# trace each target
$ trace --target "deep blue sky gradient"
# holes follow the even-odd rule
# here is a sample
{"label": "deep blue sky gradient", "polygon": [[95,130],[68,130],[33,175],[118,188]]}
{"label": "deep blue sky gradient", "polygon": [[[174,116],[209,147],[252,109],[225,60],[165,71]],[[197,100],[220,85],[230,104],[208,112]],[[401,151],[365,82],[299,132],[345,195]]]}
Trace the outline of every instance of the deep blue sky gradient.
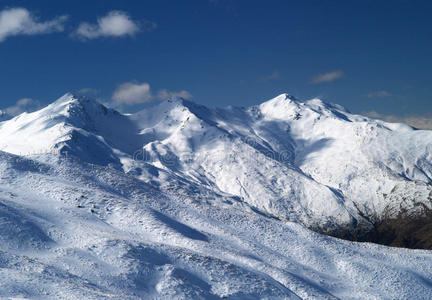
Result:
{"label": "deep blue sky gradient", "polygon": [[[17,0],[0,2],[0,10],[9,7],[23,7],[37,14],[42,21],[65,14],[70,16],[65,32],[47,35],[10,37],[0,44],[0,108],[11,105],[21,98],[28,96],[47,104],[66,92],[86,88],[94,88],[102,91],[99,97],[109,101],[113,91],[119,84],[131,81],[148,82],[154,91],[164,88],[175,91],[187,90],[194,96],[193,101],[211,106],[247,106],[259,103],[285,91],[302,99],[317,96],[343,105],[354,112],[375,110],[381,113],[403,115],[432,113],[432,1],[379,1],[375,0],[349,1],[225,0],[211,1],[202,0],[178,1],[157,0],[135,1],[101,0],[89,1]],[[156,31],[140,33],[132,38],[103,38],[84,42],[68,36],[82,21],[93,22],[111,10],[121,10],[129,13],[134,19],[151,21],[157,24]],[[346,75],[335,82],[311,84],[310,80],[314,75],[341,69]],[[383,90],[388,92],[393,96],[369,98],[367,94]],[[280,73],[280,77],[272,80],[261,80],[276,71]]]}

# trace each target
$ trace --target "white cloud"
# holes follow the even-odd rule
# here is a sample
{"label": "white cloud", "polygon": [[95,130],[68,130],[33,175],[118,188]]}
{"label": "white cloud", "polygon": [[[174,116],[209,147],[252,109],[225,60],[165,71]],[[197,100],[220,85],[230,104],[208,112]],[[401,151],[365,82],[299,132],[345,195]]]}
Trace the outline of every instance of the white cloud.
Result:
{"label": "white cloud", "polygon": [[112,96],[112,100],[118,105],[133,105],[150,102],[156,98],[160,100],[164,100],[174,98],[178,98],[189,99],[193,97],[191,93],[185,90],[177,91],[170,91],[166,89],[160,89],[157,93],[155,97],[151,90],[150,84],[145,82],[141,83],[137,82],[125,82],[127,83],[120,84],[115,90]]}
{"label": "white cloud", "polygon": [[331,82],[336,80],[344,76],[344,75],[343,71],[339,70],[334,70],[336,71],[333,71],[317,75],[311,78],[310,83],[316,84],[317,83]]}
{"label": "white cloud", "polygon": [[56,32],[60,32],[64,30],[64,24],[68,17],[66,16],[61,16],[46,22],[39,22],[39,20],[25,8],[11,8],[0,11],[0,43],[10,36],[23,35],[29,35],[46,34]]}
{"label": "white cloud", "polygon": [[363,114],[367,116],[372,118],[384,120],[384,121],[392,123],[404,123],[416,128],[421,129],[432,129],[432,116],[430,115],[415,115],[404,117],[393,115],[389,115],[381,114],[375,111],[372,111],[368,112],[364,112]]}
{"label": "white cloud", "polygon": [[167,89],[161,89],[163,90],[159,90],[157,96],[160,100],[163,100],[173,98],[178,98],[189,99],[193,97],[189,91],[183,90],[177,92],[171,91],[165,90]]}
{"label": "white cloud", "polygon": [[153,99],[149,83],[136,83],[128,82],[122,84],[117,87],[113,94],[112,99],[118,104],[131,105],[149,102]]}
{"label": "white cloud", "polygon": [[30,112],[35,111],[41,108],[41,106],[40,101],[29,98],[22,98],[15,103],[15,105],[8,107],[7,108],[3,110],[3,112],[11,116],[16,116],[24,112]]}
{"label": "white cloud", "polygon": [[368,98],[378,98],[389,97],[393,95],[387,91],[383,90],[379,90],[381,91],[376,91],[372,92],[367,95]]}
{"label": "white cloud", "polygon": [[92,39],[102,37],[113,37],[132,36],[139,32],[142,29],[149,31],[154,29],[157,25],[153,23],[148,21],[144,23],[144,28],[141,28],[143,24],[139,24],[139,22],[132,20],[130,16],[126,12],[118,11],[111,11],[105,16],[97,19],[97,24],[92,24],[85,22],[80,24],[76,32],[77,36],[84,39]]}
{"label": "white cloud", "polygon": [[280,78],[280,72],[276,70],[274,72],[268,75],[261,78],[261,81],[268,81]]}

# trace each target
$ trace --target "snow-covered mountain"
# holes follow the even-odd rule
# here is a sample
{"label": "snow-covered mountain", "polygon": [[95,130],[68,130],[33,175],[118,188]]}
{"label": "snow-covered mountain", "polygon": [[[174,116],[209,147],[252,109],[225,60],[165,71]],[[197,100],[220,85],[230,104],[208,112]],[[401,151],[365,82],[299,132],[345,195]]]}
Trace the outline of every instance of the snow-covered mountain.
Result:
{"label": "snow-covered mountain", "polygon": [[301,101],[285,94],[250,108],[211,109],[182,99],[173,99],[132,115],[122,114],[89,99],[67,94],[54,103],[34,113],[26,113],[0,124],[0,272],[3,278],[0,296],[56,298],[181,299],[228,299],[363,298],[429,298],[432,294],[432,256],[428,251],[398,249],[365,243],[360,244],[319,235],[303,227],[345,238],[355,239],[373,233],[388,220],[418,220],[429,215],[431,209],[432,131],[416,130],[406,125],[387,123],[352,114],[341,107],[318,100]]}
{"label": "snow-covered mountain", "polygon": [[[182,99],[168,100],[155,107],[130,115],[123,115],[91,100],[67,94],[54,103],[35,113],[25,114],[0,125],[0,150],[19,155],[50,153],[67,153],[89,163],[100,165],[110,165],[145,182],[161,186],[164,191],[182,188],[186,194],[195,189],[230,197],[240,204],[269,216],[301,223],[311,228],[330,233],[337,233],[341,227],[355,231],[369,230],[379,218],[398,215],[400,205],[409,210],[430,209],[431,203],[424,182],[430,183],[432,175],[432,131],[416,130],[406,125],[388,123],[351,114],[339,106],[322,102],[319,98],[304,102],[284,94],[257,106],[245,108],[210,109]],[[407,204],[406,199],[410,194],[411,202]]]}

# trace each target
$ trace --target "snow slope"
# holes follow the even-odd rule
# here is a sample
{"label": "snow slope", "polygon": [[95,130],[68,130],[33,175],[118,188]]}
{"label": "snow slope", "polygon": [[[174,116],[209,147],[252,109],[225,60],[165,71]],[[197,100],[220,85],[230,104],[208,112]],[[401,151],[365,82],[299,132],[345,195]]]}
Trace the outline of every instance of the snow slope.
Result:
{"label": "snow slope", "polygon": [[396,217],[402,212],[411,216],[425,214],[431,206],[431,131],[415,130],[403,124],[392,124],[351,114],[341,107],[318,100],[300,101],[286,94],[249,108],[210,109],[182,99],[174,99],[132,115],[123,115],[92,100],[68,94],[38,112],[21,115],[0,124],[0,268],[0,297],[17,297],[47,299],[324,299],[432,298],[432,256],[429,251],[398,249],[366,243],[355,243],[321,235],[302,227],[333,234],[371,230],[377,220]]}
{"label": "snow slope", "polygon": [[315,299],[371,299],[376,298],[399,299],[407,298],[424,299],[432,297],[432,254],[428,251],[400,249],[365,243],[354,243],[314,233],[295,223],[285,222],[243,209],[228,201],[210,202],[195,196],[171,195],[109,166],[101,166],[85,163],[72,157],[48,155],[38,155],[31,159],[0,152],[0,296],[39,299]]}

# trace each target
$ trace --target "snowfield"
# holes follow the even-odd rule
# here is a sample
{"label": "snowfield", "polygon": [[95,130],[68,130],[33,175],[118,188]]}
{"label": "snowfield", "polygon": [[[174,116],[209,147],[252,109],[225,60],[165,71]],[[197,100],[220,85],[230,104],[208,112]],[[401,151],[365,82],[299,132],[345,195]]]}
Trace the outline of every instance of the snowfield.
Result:
{"label": "snowfield", "polygon": [[394,248],[368,243],[356,243],[322,235],[311,230],[334,234],[342,230],[353,233],[372,228],[375,221],[408,212],[412,215],[420,215],[431,208],[432,148],[432,131],[416,130],[405,125],[388,123],[351,114],[341,107],[315,99],[304,102],[284,94],[255,107],[211,109],[180,99],[171,100],[132,115],[123,115],[91,100],[67,94],[40,111],[21,115],[0,124],[0,297],[48,299],[381,299],[432,299],[432,255],[431,251]]}

